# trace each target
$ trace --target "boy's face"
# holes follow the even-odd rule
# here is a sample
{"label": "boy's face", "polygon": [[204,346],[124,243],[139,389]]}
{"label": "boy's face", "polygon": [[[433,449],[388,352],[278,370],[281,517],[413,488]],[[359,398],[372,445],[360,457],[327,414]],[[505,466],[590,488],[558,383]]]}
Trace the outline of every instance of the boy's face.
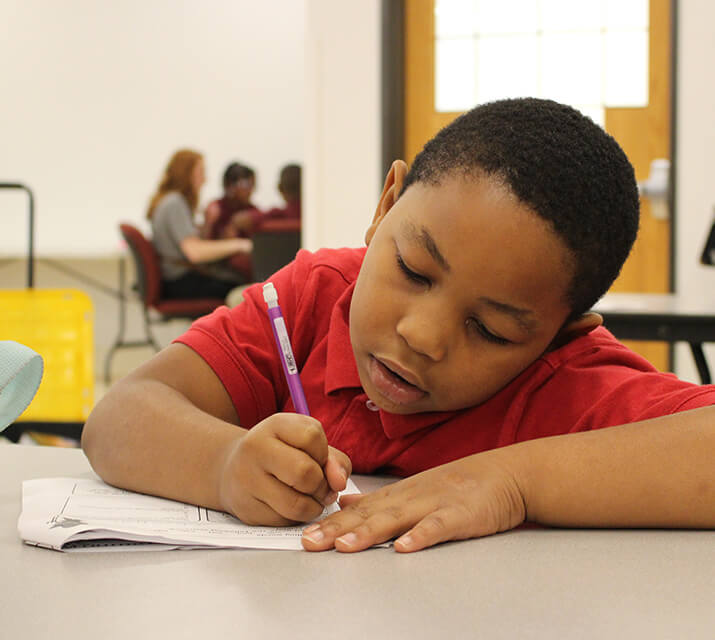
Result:
{"label": "boy's face", "polygon": [[564,299],[572,270],[567,249],[545,223],[495,179],[454,176],[445,176],[440,185],[412,184],[393,205],[389,192],[382,200],[366,238],[369,247],[355,287],[350,312],[351,340],[363,389],[380,408],[399,414],[454,410],[480,404],[495,394],[546,351],[571,311]]}

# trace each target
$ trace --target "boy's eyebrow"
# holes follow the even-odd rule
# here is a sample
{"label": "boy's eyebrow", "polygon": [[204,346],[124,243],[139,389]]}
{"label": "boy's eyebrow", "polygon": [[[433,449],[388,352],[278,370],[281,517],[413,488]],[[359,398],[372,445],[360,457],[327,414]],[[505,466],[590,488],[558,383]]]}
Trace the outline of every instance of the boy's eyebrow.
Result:
{"label": "boy's eyebrow", "polygon": [[[402,224],[403,232],[407,235],[409,239],[421,245],[445,271],[450,272],[451,267],[438,248],[436,243],[426,227],[423,226],[419,228],[411,220],[404,220]],[[513,317],[522,329],[530,333],[533,331],[537,324],[533,317],[533,311],[517,307],[488,297],[482,296],[477,300],[481,303],[489,306],[499,312]]]}
{"label": "boy's eyebrow", "polygon": [[481,303],[489,306],[500,312],[508,315],[514,318],[523,329],[528,332],[532,332],[537,324],[533,317],[533,312],[527,309],[516,307],[506,303],[495,300],[491,298],[482,296],[477,300]]}
{"label": "boy's eyebrow", "polygon": [[421,245],[432,257],[439,265],[443,269],[448,272],[451,272],[451,267],[438,248],[436,243],[426,227],[418,228],[411,220],[405,220],[402,225],[404,233],[413,241]]}

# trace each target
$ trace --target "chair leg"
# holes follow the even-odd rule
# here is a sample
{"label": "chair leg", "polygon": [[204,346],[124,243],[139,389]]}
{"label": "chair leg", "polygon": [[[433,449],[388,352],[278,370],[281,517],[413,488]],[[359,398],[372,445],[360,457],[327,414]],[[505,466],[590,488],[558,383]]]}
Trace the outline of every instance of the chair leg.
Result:
{"label": "chair leg", "polygon": [[122,338],[118,337],[110,348],[105,358],[104,369],[104,381],[106,386],[109,386],[111,379],[111,364],[113,356],[117,349],[124,345],[121,341]]}
{"label": "chair leg", "polygon": [[147,344],[151,345],[157,352],[161,350],[153,335],[150,328],[151,322],[149,315],[149,310],[144,306],[144,319],[145,331],[147,338]]}
{"label": "chair leg", "polygon": [[114,342],[110,348],[105,358],[104,375],[105,384],[109,386],[111,379],[111,362],[116,351],[121,348],[126,347],[152,346],[157,351],[161,350],[153,336],[150,329],[150,320],[147,308],[143,309],[146,339],[142,340],[125,340],[126,320],[127,296],[125,292],[125,264],[124,257],[120,258],[119,273],[119,328],[117,336]]}
{"label": "chair leg", "polygon": [[116,350],[125,344],[124,338],[126,323],[126,305],[125,282],[125,257],[121,256],[119,262],[119,327],[118,334],[113,344],[110,348],[105,358],[104,375],[105,384],[109,386],[111,378],[110,372],[112,359]]}

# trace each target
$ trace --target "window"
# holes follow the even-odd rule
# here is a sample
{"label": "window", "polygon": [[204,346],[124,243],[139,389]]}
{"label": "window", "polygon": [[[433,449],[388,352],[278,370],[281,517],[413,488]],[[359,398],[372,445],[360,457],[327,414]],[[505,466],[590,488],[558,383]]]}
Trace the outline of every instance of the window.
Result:
{"label": "window", "polygon": [[603,125],[605,107],[645,107],[648,103],[649,0],[435,0],[435,109],[442,112],[465,111],[477,104],[500,98],[531,96],[549,98],[570,104]]}

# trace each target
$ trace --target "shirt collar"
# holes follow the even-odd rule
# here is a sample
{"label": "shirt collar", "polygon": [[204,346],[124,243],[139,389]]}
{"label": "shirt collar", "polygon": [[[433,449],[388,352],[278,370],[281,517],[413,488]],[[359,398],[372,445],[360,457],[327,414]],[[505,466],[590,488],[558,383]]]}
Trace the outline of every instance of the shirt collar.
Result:
{"label": "shirt collar", "polygon": [[332,310],[328,333],[328,343],[327,347],[325,380],[324,391],[328,394],[339,389],[361,387],[359,376],[350,339],[349,322],[349,310],[355,284],[354,281],[342,294],[338,299]]}

